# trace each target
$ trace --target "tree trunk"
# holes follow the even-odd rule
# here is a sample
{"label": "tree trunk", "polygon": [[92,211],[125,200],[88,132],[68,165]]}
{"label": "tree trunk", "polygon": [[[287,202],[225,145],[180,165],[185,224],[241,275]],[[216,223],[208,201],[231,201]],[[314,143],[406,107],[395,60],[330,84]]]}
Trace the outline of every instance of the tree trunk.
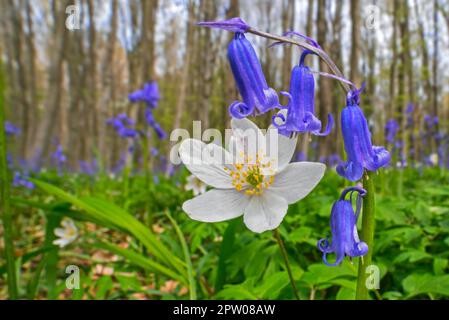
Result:
{"label": "tree trunk", "polygon": [[62,94],[62,81],[63,77],[62,73],[64,57],[64,48],[67,43],[68,32],[65,26],[65,9],[71,2],[70,0],[66,0],[62,2],[58,2],[59,6],[55,4],[54,19],[55,23],[54,27],[55,43],[54,47],[50,54],[51,55],[50,59],[51,63],[49,67],[49,76],[48,91],[50,96],[49,101],[42,123],[40,130],[36,139],[36,148],[34,154],[41,154],[43,160],[49,153],[51,140],[54,130],[54,128],[59,115],[59,111]]}

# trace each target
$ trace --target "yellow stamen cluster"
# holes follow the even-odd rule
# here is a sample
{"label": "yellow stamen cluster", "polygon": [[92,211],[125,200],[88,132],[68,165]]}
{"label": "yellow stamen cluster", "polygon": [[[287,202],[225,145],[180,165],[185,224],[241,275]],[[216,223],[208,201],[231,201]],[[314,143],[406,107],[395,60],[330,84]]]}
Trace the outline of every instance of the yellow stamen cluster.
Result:
{"label": "yellow stamen cluster", "polygon": [[225,167],[225,169],[232,179],[232,184],[236,190],[250,196],[261,195],[264,189],[267,189],[274,181],[274,172],[271,168],[271,163],[265,160],[263,155],[259,153],[256,157],[255,163],[252,163],[252,156],[241,157],[245,160],[240,163],[235,164],[229,168]]}

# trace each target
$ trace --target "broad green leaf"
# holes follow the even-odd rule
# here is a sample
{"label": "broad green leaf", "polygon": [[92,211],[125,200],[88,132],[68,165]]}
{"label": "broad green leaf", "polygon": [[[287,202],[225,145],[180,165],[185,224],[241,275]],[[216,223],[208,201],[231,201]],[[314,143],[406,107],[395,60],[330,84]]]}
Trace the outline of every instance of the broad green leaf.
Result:
{"label": "broad green leaf", "polygon": [[436,276],[429,274],[412,274],[404,279],[402,283],[404,289],[408,294],[408,298],[410,298],[422,294],[426,294],[431,293],[444,295],[449,297],[449,275]]}

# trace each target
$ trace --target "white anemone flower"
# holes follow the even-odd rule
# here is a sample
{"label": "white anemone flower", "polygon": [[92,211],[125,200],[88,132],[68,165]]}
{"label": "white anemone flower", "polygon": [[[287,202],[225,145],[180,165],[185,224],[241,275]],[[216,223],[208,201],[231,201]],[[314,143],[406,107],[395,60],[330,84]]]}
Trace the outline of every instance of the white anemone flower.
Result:
{"label": "white anemone flower", "polygon": [[439,162],[439,157],[437,153],[433,153],[429,156],[429,160],[432,166],[437,166]]}
{"label": "white anemone flower", "polygon": [[185,186],[185,190],[189,191],[192,190],[195,197],[206,192],[207,185],[195,176],[193,175],[189,175],[191,176],[187,177],[187,182]]}
{"label": "white anemone flower", "polygon": [[61,248],[62,248],[73,242],[78,236],[78,230],[74,223],[75,222],[71,219],[66,218],[61,221],[61,224],[62,228],[57,228],[53,231],[58,238],[58,239],[54,240],[52,244],[57,245]]}
{"label": "white anemone flower", "polygon": [[[258,233],[277,228],[287,213],[288,206],[306,197],[314,188],[324,175],[325,165],[321,163],[305,162],[289,163],[296,148],[297,138],[288,138],[278,134],[277,130],[270,127],[266,135],[252,122],[247,119],[233,119],[231,139],[227,150],[213,143],[207,144],[195,139],[187,139],[180,145],[179,152],[182,161],[193,175],[214,189],[185,202],[182,209],[194,220],[205,222],[219,222],[235,218],[243,215],[245,225],[252,231]],[[270,146],[277,145],[277,152],[269,156]],[[251,136],[257,140],[248,140]]]}

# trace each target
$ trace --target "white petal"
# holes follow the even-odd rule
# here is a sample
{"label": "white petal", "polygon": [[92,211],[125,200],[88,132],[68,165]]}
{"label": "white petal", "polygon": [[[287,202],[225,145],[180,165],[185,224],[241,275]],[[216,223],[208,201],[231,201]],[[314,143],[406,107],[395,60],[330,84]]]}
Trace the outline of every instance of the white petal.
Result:
{"label": "white petal", "polygon": [[273,183],[269,189],[286,199],[289,204],[297,202],[309,194],[315,187],[323,177],[325,170],[325,165],[321,163],[307,162],[297,162],[290,164],[281,172],[276,175]]}
{"label": "white petal", "polygon": [[245,210],[244,217],[244,223],[252,232],[260,233],[268,230],[272,230],[278,227],[287,213],[288,205],[285,199],[274,193],[266,190],[261,196],[253,196],[250,203]]}
{"label": "white petal", "polygon": [[57,239],[53,241],[53,244],[59,246],[61,248],[62,248],[69,244],[69,241],[65,239]]}
{"label": "white petal", "polygon": [[[278,130],[275,128],[270,126],[268,130],[266,138],[267,142],[267,149],[269,157],[276,161],[270,161],[274,164],[278,166],[274,168],[277,172],[281,171],[288,165],[292,158],[296,149],[297,143],[297,134],[292,138],[287,137],[278,133]],[[273,143],[278,146],[273,148]]]}
{"label": "white petal", "polygon": [[230,140],[229,149],[230,151],[236,158],[240,159],[241,156],[240,153],[242,150],[245,155],[251,156],[254,160],[259,151],[265,152],[266,147],[265,144],[265,137],[262,131],[258,128],[256,124],[246,118],[242,119],[237,119],[233,118],[231,122],[232,131],[232,135]]}
{"label": "white petal", "polygon": [[62,238],[65,237],[66,231],[65,229],[61,228],[55,228],[54,230],[54,234],[58,237]]}
{"label": "white petal", "polygon": [[243,214],[243,212],[249,202],[249,198],[243,194],[234,189],[230,190],[226,190],[214,189],[183,203],[183,209],[192,219],[204,222],[219,222],[235,218]]}
{"label": "white petal", "polygon": [[214,144],[210,144],[208,145],[197,139],[187,139],[180,145],[179,152],[182,161],[186,166],[190,172],[203,182],[216,188],[221,188],[225,189],[229,188],[233,188],[232,184],[232,180],[228,173],[224,169],[225,163],[233,163],[230,154],[224,149]]}
{"label": "white petal", "polygon": [[252,130],[260,136],[264,136],[262,132],[255,123],[246,118],[240,119],[232,118],[231,122],[231,126],[232,130],[236,130],[247,131],[248,129]]}

